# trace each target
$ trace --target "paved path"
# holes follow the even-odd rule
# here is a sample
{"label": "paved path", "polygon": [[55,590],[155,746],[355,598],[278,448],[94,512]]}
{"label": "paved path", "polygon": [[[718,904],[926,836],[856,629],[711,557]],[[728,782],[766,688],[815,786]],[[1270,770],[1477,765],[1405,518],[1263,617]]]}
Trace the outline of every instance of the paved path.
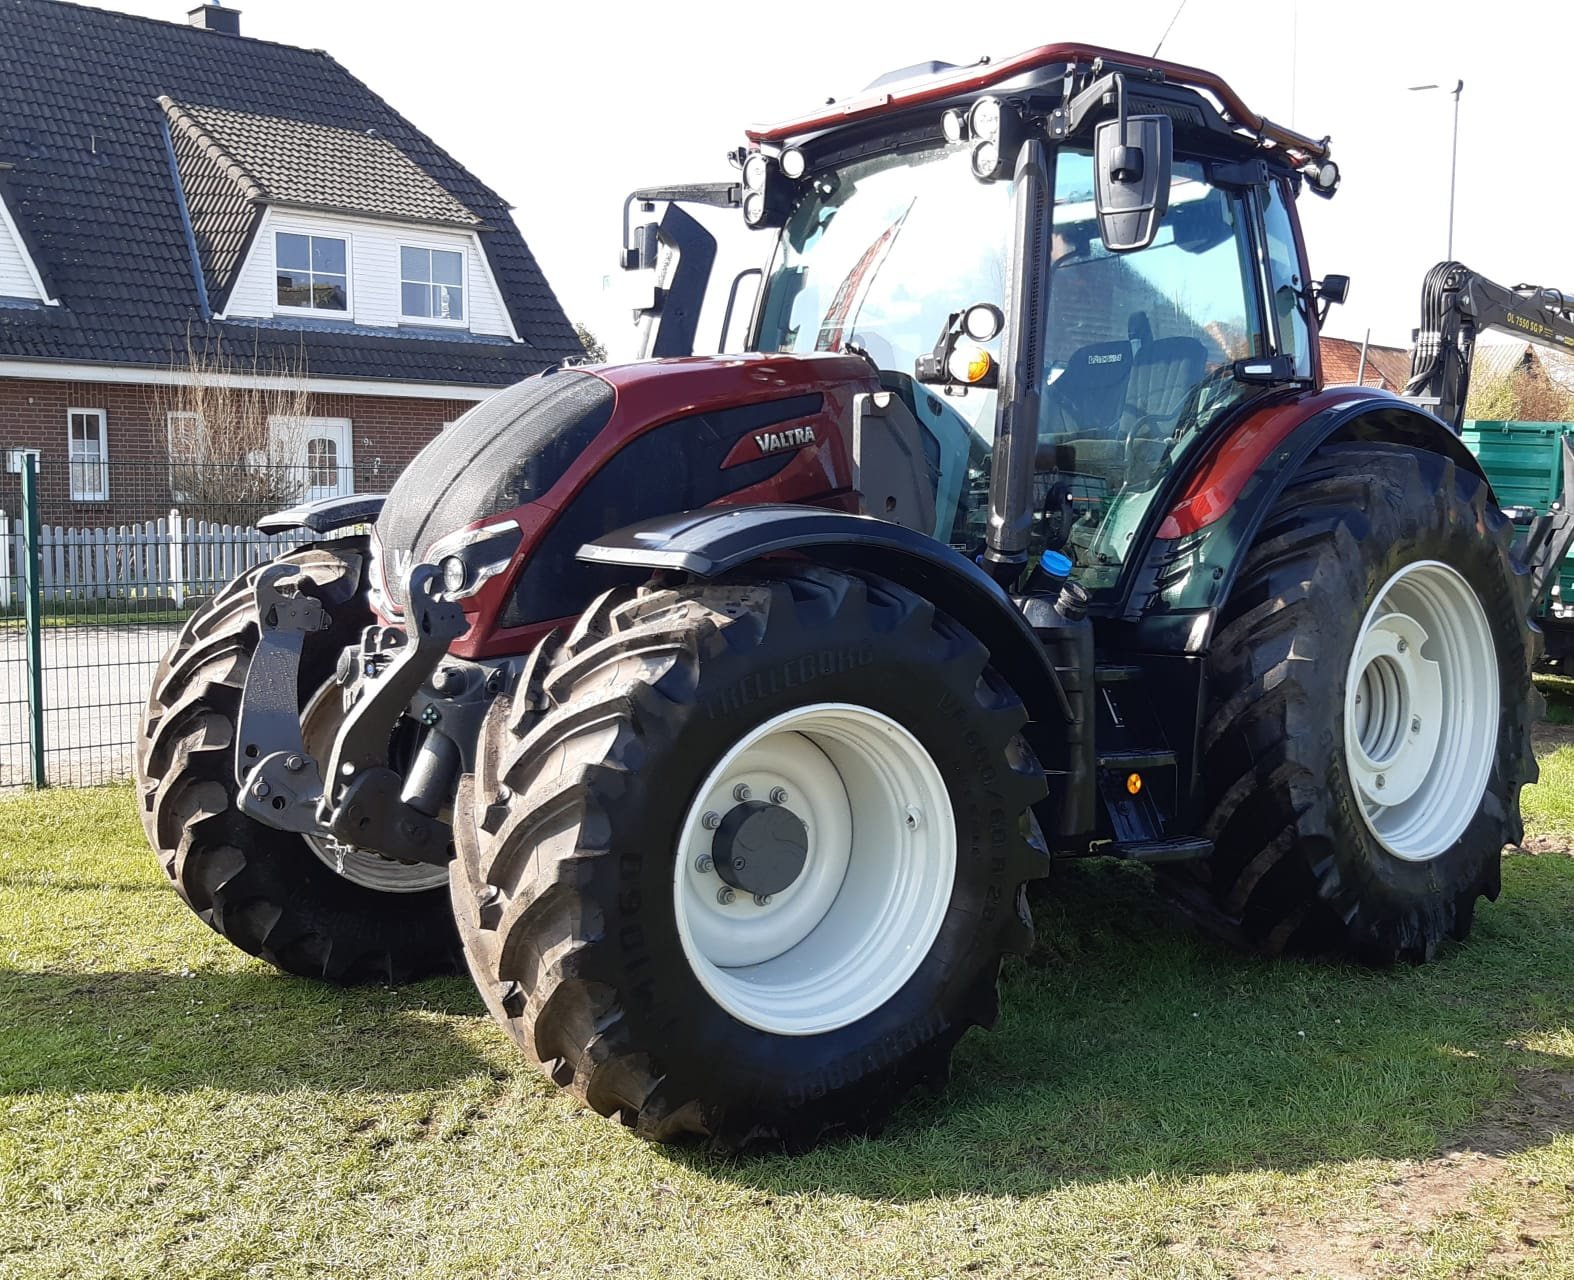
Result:
{"label": "paved path", "polygon": [[[129,778],[137,722],[157,663],[179,629],[177,624],[50,627],[43,634],[46,765],[50,784],[87,785]],[[25,784],[29,777],[28,727],[25,635],[20,625],[0,625],[0,790]]]}

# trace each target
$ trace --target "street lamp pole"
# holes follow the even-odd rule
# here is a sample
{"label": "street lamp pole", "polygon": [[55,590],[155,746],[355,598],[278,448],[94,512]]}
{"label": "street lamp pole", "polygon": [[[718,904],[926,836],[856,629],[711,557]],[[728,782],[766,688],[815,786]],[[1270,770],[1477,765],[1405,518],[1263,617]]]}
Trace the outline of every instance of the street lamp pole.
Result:
{"label": "street lamp pole", "polygon": [[[1459,107],[1464,83],[1462,78],[1457,80],[1456,86],[1452,93],[1454,101],[1451,158],[1448,226],[1447,259],[1453,260],[1452,245],[1453,241],[1457,172]],[[1441,88],[1436,84],[1410,86],[1410,91],[1427,91]]]}

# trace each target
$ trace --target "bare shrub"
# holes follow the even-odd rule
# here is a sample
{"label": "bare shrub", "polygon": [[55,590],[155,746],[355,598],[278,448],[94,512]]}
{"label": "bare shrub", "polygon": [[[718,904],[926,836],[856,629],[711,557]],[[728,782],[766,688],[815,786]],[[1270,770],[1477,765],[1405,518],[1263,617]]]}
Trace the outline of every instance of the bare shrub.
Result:
{"label": "bare shrub", "polygon": [[248,525],[265,511],[289,505],[300,498],[312,480],[309,461],[302,458],[303,425],[311,407],[303,352],[296,358],[236,357],[218,342],[200,347],[188,338],[185,354],[176,364],[177,384],[161,390],[157,410],[167,427],[172,498],[184,510],[200,519]]}

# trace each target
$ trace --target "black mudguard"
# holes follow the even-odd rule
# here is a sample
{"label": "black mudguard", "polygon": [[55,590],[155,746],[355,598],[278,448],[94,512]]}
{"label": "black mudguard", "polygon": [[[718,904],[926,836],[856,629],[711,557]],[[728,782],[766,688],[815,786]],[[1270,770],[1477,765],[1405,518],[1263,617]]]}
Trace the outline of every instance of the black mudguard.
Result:
{"label": "black mudguard", "polygon": [[794,554],[833,567],[874,571],[914,591],[964,624],[990,649],[992,661],[1026,703],[1031,718],[1042,723],[1066,723],[1072,715],[1057,672],[1021,612],[997,583],[960,553],[930,537],[875,518],[808,506],[778,504],[734,508],[718,507],[636,523],[582,545],[577,556],[590,563],[682,572],[709,579],[771,555]]}
{"label": "black mudguard", "polygon": [[348,494],[318,499],[263,516],[255,524],[263,533],[274,534],[302,529],[323,533],[348,526],[372,522],[378,516],[386,500],[386,494]]}

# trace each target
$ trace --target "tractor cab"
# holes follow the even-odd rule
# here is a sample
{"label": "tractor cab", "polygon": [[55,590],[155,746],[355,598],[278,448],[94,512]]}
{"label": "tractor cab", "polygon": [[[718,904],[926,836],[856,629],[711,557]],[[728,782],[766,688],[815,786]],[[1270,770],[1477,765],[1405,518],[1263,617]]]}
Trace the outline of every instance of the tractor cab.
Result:
{"label": "tractor cab", "polygon": [[[811,118],[751,132],[752,147],[735,154],[742,183],[708,190],[709,201],[735,200],[747,225],[776,233],[750,328],[750,350],[801,355],[850,351],[863,357],[916,420],[933,520],[923,531],[973,557],[983,554],[998,578],[1009,584],[1046,551],[1066,556],[1076,579],[1094,594],[1114,588],[1164,508],[1178,464],[1242,405],[1314,383],[1317,294],[1304,265],[1293,201],[1304,186],[1328,195],[1338,171],[1300,151],[1243,138],[1196,87],[1070,48],[1004,85],[969,94],[961,70],[943,67],[877,81],[879,110],[848,102],[834,119]],[[652,227],[635,238],[678,244]],[[662,315],[652,307],[650,333],[661,336]],[[992,492],[997,542],[990,542]],[[697,225],[677,211],[690,236]]]}

